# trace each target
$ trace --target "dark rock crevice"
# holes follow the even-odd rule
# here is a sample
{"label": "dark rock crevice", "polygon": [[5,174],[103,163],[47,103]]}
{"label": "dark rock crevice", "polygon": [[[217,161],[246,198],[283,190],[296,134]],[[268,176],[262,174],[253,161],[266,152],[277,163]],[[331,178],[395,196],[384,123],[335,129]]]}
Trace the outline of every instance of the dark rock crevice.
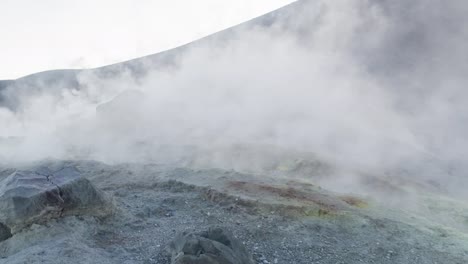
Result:
{"label": "dark rock crevice", "polygon": [[60,217],[63,216],[64,208],[65,201],[63,196],[63,192],[59,185],[53,182],[52,178],[53,176],[53,172],[52,174],[46,173],[48,174],[42,174],[41,172],[37,171],[35,171],[36,174],[44,176],[49,183],[55,186],[57,190],[57,194],[56,197],[59,203],[60,211]]}
{"label": "dark rock crevice", "polygon": [[2,223],[0,223],[0,241],[2,241],[10,238],[11,237],[12,237],[11,229],[7,226]]}

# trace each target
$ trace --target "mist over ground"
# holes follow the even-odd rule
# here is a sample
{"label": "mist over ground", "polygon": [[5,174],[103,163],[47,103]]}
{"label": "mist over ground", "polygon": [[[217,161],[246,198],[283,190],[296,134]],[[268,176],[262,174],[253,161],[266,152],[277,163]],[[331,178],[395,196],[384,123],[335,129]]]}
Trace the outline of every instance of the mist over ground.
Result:
{"label": "mist over ground", "polygon": [[[405,177],[436,180],[454,192],[464,193],[459,182],[465,183],[468,140],[467,118],[468,26],[468,2],[460,0],[449,1],[423,0],[410,1],[370,0],[307,1],[303,0],[267,15],[160,56],[157,62],[149,57],[103,69],[41,73],[43,77],[26,78],[0,85],[0,159],[4,164],[48,159],[90,159],[109,163],[130,162],[181,162],[186,158],[196,157],[213,166],[233,166],[236,156],[223,154],[232,151],[232,146],[257,146],[301,153],[311,153],[322,160],[343,168],[374,173],[397,171]],[[245,167],[255,167],[269,157],[260,152],[245,161]]]}

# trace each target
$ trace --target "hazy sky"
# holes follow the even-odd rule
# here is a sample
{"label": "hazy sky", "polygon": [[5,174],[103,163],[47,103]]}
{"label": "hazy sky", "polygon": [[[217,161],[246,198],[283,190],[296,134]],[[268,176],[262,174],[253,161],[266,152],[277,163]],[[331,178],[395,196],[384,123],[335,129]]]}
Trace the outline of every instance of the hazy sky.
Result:
{"label": "hazy sky", "polygon": [[291,0],[169,0],[40,0],[0,0],[0,62],[0,79],[12,79],[40,71],[61,68],[73,68],[96,67],[154,53],[177,46],[231,26],[295,1]]}

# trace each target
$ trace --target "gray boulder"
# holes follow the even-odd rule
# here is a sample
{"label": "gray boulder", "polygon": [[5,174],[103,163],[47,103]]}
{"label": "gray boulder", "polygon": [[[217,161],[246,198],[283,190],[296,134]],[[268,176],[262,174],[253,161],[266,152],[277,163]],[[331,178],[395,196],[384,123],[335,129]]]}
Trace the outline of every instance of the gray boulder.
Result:
{"label": "gray boulder", "polygon": [[112,206],[109,200],[73,167],[67,167],[57,171],[52,171],[47,168],[42,168],[32,171],[17,171],[12,174],[0,182],[0,241],[7,239],[13,234],[34,223],[41,224],[46,222],[51,219],[69,215],[85,215],[103,216],[109,214],[112,210]]}
{"label": "gray boulder", "polygon": [[174,264],[252,264],[254,263],[251,256],[240,241],[235,238],[231,233],[220,228],[213,228],[205,232],[197,233],[188,233],[186,232],[179,234],[169,246],[168,251],[171,256],[171,263]]}

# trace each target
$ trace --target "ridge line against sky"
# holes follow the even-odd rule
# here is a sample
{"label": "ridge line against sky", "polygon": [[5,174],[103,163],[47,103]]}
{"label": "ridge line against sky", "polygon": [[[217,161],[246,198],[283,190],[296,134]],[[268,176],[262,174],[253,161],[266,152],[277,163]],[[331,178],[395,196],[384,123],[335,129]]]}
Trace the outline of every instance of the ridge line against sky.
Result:
{"label": "ridge line against sky", "polygon": [[93,68],[116,63],[168,50],[265,14],[295,1],[291,0],[260,0],[252,1],[246,0],[230,1],[208,0],[195,1],[181,0],[168,1],[156,0],[142,0],[137,2],[129,0],[102,0],[98,1],[86,0],[70,0],[66,1],[54,0],[35,1],[31,0],[5,0],[0,2],[0,8],[3,12],[0,18],[0,34],[5,37],[0,43],[0,79],[14,79],[38,72],[56,69],[81,68]]}

